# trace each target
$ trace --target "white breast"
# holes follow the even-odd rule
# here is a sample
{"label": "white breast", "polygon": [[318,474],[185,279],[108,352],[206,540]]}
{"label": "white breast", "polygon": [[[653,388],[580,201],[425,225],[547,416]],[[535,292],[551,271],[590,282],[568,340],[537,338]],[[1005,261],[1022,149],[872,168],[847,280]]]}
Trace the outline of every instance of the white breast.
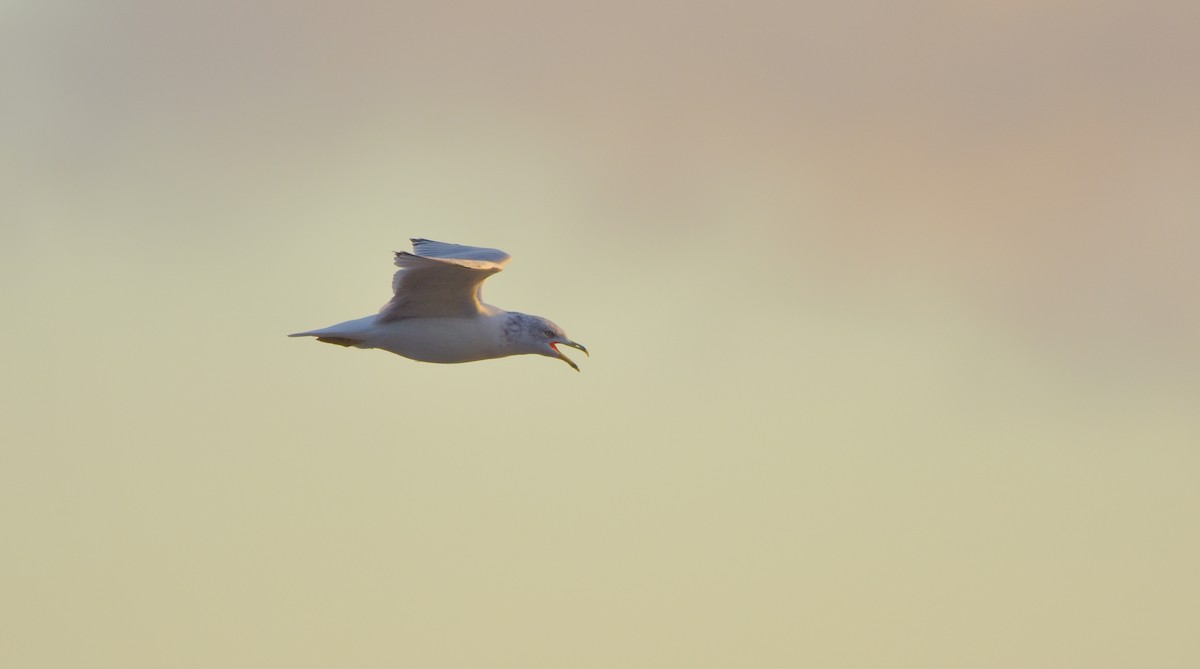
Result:
{"label": "white breast", "polygon": [[411,318],[394,321],[372,327],[366,334],[363,348],[379,348],[414,360],[438,363],[459,363],[507,356],[511,354],[504,345],[504,314],[461,318]]}

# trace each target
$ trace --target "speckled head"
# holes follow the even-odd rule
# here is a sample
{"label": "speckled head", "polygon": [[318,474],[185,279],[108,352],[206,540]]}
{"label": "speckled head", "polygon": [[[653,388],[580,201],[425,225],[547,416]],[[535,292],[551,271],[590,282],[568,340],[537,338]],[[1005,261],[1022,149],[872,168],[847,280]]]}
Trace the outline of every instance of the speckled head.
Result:
{"label": "speckled head", "polygon": [[577,371],[581,371],[575,363],[557,349],[557,344],[581,350],[585,355],[589,355],[586,348],[568,338],[562,328],[545,318],[514,312],[509,314],[505,326],[505,344],[516,354],[536,354],[560,359]]}

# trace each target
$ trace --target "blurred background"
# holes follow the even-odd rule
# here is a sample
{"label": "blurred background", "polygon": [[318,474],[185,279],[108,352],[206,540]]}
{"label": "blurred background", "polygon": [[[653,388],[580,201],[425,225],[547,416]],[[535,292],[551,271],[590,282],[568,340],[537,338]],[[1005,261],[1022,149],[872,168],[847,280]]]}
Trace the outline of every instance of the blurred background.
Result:
{"label": "blurred background", "polygon": [[[0,5],[0,303],[6,316],[0,360],[0,665],[11,667],[1194,667],[1200,665],[1200,353],[1200,85],[1200,6],[1186,1],[545,3],[54,2],[10,0]],[[414,236],[506,249],[515,260],[485,287],[489,303],[550,317],[593,351],[579,375],[557,361],[529,356],[446,367],[283,336],[375,312],[389,297],[392,253]]]}

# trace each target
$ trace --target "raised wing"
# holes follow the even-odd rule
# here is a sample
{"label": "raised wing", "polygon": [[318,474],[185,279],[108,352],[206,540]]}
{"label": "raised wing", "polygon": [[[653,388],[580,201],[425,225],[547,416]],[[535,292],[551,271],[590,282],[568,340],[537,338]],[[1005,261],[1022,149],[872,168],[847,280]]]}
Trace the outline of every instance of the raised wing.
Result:
{"label": "raised wing", "polygon": [[429,258],[460,259],[484,261],[494,263],[501,266],[507,263],[511,258],[507,253],[498,249],[468,246],[441,242],[417,238],[419,239],[411,239],[415,255]]}
{"label": "raised wing", "polygon": [[500,250],[451,244],[422,239],[412,239],[414,253],[396,252],[395,263],[400,269],[394,274],[393,283],[394,297],[380,310],[380,321],[385,322],[416,317],[467,317],[481,313],[481,284],[487,277],[500,271],[511,256]]}

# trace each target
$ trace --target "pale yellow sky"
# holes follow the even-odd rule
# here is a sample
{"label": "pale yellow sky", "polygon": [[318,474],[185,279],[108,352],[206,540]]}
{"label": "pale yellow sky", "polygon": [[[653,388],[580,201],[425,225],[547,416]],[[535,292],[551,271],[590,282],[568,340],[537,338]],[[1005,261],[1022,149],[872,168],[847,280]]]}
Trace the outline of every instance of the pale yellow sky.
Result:
{"label": "pale yellow sky", "polygon": [[[0,269],[9,320],[0,393],[7,415],[0,431],[0,665],[18,667],[1048,667],[1196,667],[1200,548],[1200,354],[1200,225],[1200,89],[1195,85],[1200,11],[1191,3],[1104,2],[736,3],[471,4],[7,3],[0,6]],[[391,254],[414,236],[505,248],[515,260],[486,286],[488,302],[550,317],[593,352],[578,375],[556,361],[525,357],[446,367],[284,338],[285,334],[371,313],[388,299]]]}

